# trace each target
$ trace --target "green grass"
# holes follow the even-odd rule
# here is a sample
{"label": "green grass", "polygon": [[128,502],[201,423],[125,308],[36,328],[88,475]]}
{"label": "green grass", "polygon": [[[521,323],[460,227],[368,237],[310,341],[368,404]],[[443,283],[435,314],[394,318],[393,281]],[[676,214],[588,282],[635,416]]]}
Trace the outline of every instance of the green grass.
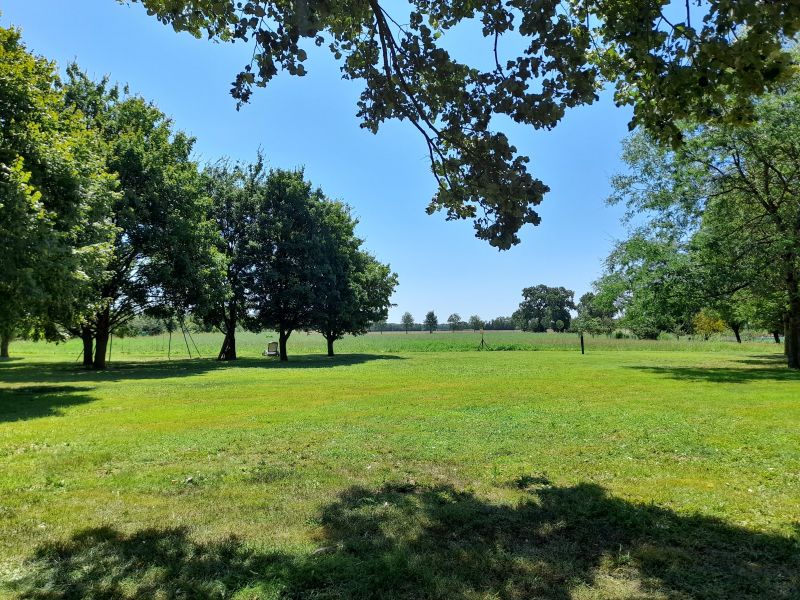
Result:
{"label": "green grass", "polygon": [[[574,336],[509,333],[487,335],[489,346],[527,347],[541,351],[477,352],[474,334],[387,334],[344,340],[336,347],[343,355],[328,360],[317,336],[293,335],[288,365],[258,357],[265,336],[242,336],[240,362],[226,365],[209,359],[165,361],[158,338],[115,340],[110,370],[102,373],[83,371],[74,363],[79,346],[14,343],[11,351],[22,357],[0,365],[0,596],[31,598],[650,598],[800,598],[800,375],[785,370],[772,344],[682,341],[641,343],[628,340],[588,339],[588,354],[580,356]],[[215,354],[219,336],[195,336],[203,357]]]}
{"label": "green grass", "polygon": [[[426,333],[414,332],[407,334],[400,332],[374,333],[357,337],[349,336],[335,343],[338,353],[391,353],[473,351],[479,349],[481,333],[469,331]],[[185,339],[179,331],[172,335],[171,343],[167,334],[149,337],[116,338],[112,341],[111,358],[121,360],[188,358],[187,345],[193,356],[216,357],[223,338],[219,333],[199,333]],[[775,351],[776,344],[752,341],[737,345],[722,336],[708,341],[685,338],[654,341],[585,336],[585,343],[588,350],[636,350],[763,353]],[[576,334],[532,333],[517,331],[489,331],[485,333],[486,350],[491,351],[532,350],[561,350],[574,352],[579,350],[579,340]],[[82,350],[80,340],[72,340],[65,344],[51,345],[29,342],[15,342],[12,347],[14,355],[45,360],[78,360]],[[278,341],[275,334],[237,333],[237,348],[240,355],[259,357],[269,341]],[[325,353],[326,343],[320,335],[297,332],[290,337],[288,348],[290,354]]]}

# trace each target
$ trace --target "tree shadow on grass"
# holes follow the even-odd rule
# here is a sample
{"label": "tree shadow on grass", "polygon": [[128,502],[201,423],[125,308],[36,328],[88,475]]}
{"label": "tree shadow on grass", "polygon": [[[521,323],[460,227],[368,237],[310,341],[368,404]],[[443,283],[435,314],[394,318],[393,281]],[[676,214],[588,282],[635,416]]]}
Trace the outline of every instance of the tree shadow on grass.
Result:
{"label": "tree shadow on grass", "polygon": [[319,354],[297,355],[284,362],[271,358],[240,358],[235,361],[226,362],[208,358],[202,359],[195,359],[139,361],[118,361],[110,363],[105,371],[86,370],[79,365],[70,363],[32,362],[25,361],[13,364],[0,365],[0,380],[11,383],[23,383],[91,381],[109,381],[168,378],[189,376],[227,369],[261,369],[266,372],[277,369],[322,369],[351,366],[376,361],[402,360],[401,356],[386,354],[344,354],[331,357]]}
{"label": "tree shadow on grass", "polygon": [[655,366],[632,366],[628,368],[664,376],[677,380],[694,381],[705,381],[715,383],[746,383],[758,381],[789,381],[800,382],[800,371],[791,370],[781,363],[770,359],[757,358],[736,361],[749,366],[735,367],[713,367]]}
{"label": "tree shadow on grass", "polygon": [[784,354],[775,353],[773,354],[766,354],[750,355],[745,359],[737,360],[738,363],[759,366],[782,367],[786,368],[786,358]]}
{"label": "tree shadow on grass", "polygon": [[581,592],[596,598],[796,599],[800,593],[800,545],[796,539],[752,532],[703,516],[685,516],[651,505],[639,505],[609,496],[594,483],[565,487],[536,484],[517,505],[496,504],[446,485],[428,487],[394,483],[377,490],[352,487],[321,511],[320,549],[304,556],[261,551],[232,536],[217,542],[194,542],[184,529],[143,530],[128,536],[109,527],[85,530],[66,541],[40,547],[24,566],[27,574],[7,588],[21,598],[223,598],[239,593],[245,598],[326,599],[410,599],[538,598],[566,600]]}
{"label": "tree shadow on grass", "polygon": [[90,402],[95,399],[87,393],[93,391],[91,387],[68,385],[32,385],[30,386],[0,388],[0,423],[60,415],[64,407]]}

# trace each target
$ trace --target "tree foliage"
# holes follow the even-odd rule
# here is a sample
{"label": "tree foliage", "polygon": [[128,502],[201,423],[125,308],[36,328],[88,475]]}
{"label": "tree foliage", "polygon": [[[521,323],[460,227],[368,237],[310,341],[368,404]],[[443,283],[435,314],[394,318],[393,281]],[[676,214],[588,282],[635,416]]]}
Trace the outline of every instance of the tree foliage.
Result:
{"label": "tree foliage", "polygon": [[191,156],[194,139],[174,129],[171,120],[155,106],[138,96],[128,96],[116,86],[110,86],[106,78],[95,83],[74,64],[68,67],[65,94],[67,106],[85,115],[87,128],[103,140],[107,148],[105,158],[107,169],[116,175],[121,189],[113,204],[111,219],[117,232],[110,261],[103,276],[93,280],[94,294],[90,301],[92,314],[84,319],[83,327],[95,336],[94,367],[104,369],[109,335],[142,311],[148,311],[159,316],[176,318],[179,322],[211,293],[208,286],[220,281],[216,271],[219,265],[214,249],[214,228],[206,218],[208,212],[197,165]]}
{"label": "tree foliage", "polygon": [[469,319],[468,324],[470,328],[474,331],[484,328],[485,324],[483,320],[477,315],[472,315]]}
{"label": "tree foliage", "polygon": [[577,313],[577,317],[573,319],[570,325],[570,330],[582,333],[584,332],[593,335],[604,334],[608,335],[612,332],[615,324],[614,318],[616,313],[616,309],[612,304],[604,303],[602,298],[594,292],[587,292],[581,296],[576,307]]}
{"label": "tree foliage", "polygon": [[[519,328],[525,331],[532,331],[541,332],[551,329],[562,331],[569,328],[571,320],[570,310],[575,310],[574,297],[574,292],[563,287],[551,287],[541,284],[536,286],[524,288],[522,292],[523,299],[512,317]],[[561,324],[557,325],[558,320]]]}
{"label": "tree foliage", "polygon": [[457,330],[461,329],[461,325],[462,321],[460,315],[457,313],[453,313],[448,317],[447,321],[450,328],[453,332]]}
{"label": "tree foliage", "polygon": [[403,313],[401,318],[401,322],[407,334],[410,329],[414,328],[415,325],[414,316],[409,312],[407,311]]}
{"label": "tree foliage", "polygon": [[[252,59],[236,77],[231,92],[240,104],[249,101],[254,87],[265,87],[280,70],[299,76],[305,75],[309,46],[327,46],[341,65],[343,77],[364,82],[357,109],[363,127],[375,133],[388,120],[409,121],[425,139],[438,189],[427,211],[445,210],[449,219],[473,219],[477,236],[502,249],[517,243],[520,227],[541,221],[535,209],[549,188],[528,172],[527,161],[501,131],[495,131],[495,114],[538,129],[554,128],[569,108],[594,102],[603,84],[614,85],[616,104],[634,106],[632,125],[642,125],[662,140],[678,142],[682,135],[677,123],[689,117],[706,122],[742,122],[752,118],[752,97],[785,80],[792,60],[781,44],[800,30],[800,12],[795,1],[707,0],[642,2],[631,0],[576,0],[566,3],[551,0],[510,0],[504,3],[477,4],[460,0],[410,0],[408,16],[378,0],[344,4],[307,0],[287,3],[262,0],[139,0],[150,13],[177,30],[220,40],[250,43],[253,47]],[[461,62],[447,50],[448,33],[478,23],[490,65],[486,67]],[[521,48],[518,54],[503,55],[502,48]]]}
{"label": "tree foliage", "polygon": [[[744,128],[725,123],[684,128],[685,143],[673,152],[663,149],[643,133],[628,142],[624,155],[631,172],[614,180],[616,192],[612,200],[626,203],[631,216],[646,217],[630,240],[624,242],[626,261],[611,259],[609,277],[627,282],[620,286],[626,319],[639,303],[654,312],[684,319],[705,307],[719,312],[733,329],[747,319],[772,323],[771,331],[782,320],[789,366],[800,369],[800,202],[800,80],[795,79],[755,103],[756,124]],[[770,317],[757,319],[756,314]]]}
{"label": "tree foliage", "polygon": [[725,322],[718,314],[711,310],[704,308],[693,317],[693,328],[695,333],[707,340],[710,336],[724,332],[726,328]]}
{"label": "tree foliage", "polygon": [[233,360],[237,359],[236,340],[236,328],[247,324],[246,315],[251,296],[248,277],[253,258],[251,225],[258,213],[258,205],[262,202],[267,174],[263,158],[259,153],[255,163],[244,165],[223,160],[206,168],[203,173],[204,190],[210,199],[210,220],[214,223],[217,234],[216,245],[223,264],[220,293],[210,297],[197,307],[198,316],[206,323],[217,329],[225,336],[218,356],[219,360]]}
{"label": "tree foliage", "polygon": [[390,299],[397,285],[397,276],[389,266],[381,263],[369,253],[360,249],[362,242],[354,233],[357,222],[351,215],[349,207],[339,202],[327,200],[321,203],[318,209],[321,240],[323,244],[321,261],[322,271],[315,287],[314,309],[309,328],[320,332],[327,341],[329,357],[334,355],[334,342],[346,334],[359,335],[367,332],[372,323],[386,321],[391,304]]}
{"label": "tree foliage", "polygon": [[432,334],[438,327],[438,319],[434,311],[430,311],[425,315],[424,325],[426,330],[427,330]]}
{"label": "tree foliage", "polygon": [[102,274],[108,261],[111,243],[116,232],[109,219],[110,204],[117,198],[115,177],[106,170],[104,141],[87,129],[85,115],[67,109],[64,92],[53,64],[28,52],[17,30],[0,28],[0,203],[0,335],[3,339],[3,354],[7,354],[10,337],[18,334],[59,338],[62,333],[57,327],[57,323],[75,323],[81,319],[81,300],[86,293],[87,283]]}
{"label": "tree foliage", "polygon": [[288,360],[287,342],[293,332],[300,330],[317,330],[327,339],[329,355],[333,355],[333,343],[345,335],[366,333],[372,323],[385,320],[398,277],[388,267],[361,248],[362,242],[355,234],[356,221],[345,204],[326,199],[323,193],[304,178],[303,170],[265,169],[261,156],[251,165],[220,164],[206,171],[207,189],[213,200],[213,216],[219,230],[220,252],[225,258],[225,292],[204,312],[204,318],[226,334],[219,358],[235,359],[235,331],[238,324],[254,331],[275,330],[278,334],[280,360]]}

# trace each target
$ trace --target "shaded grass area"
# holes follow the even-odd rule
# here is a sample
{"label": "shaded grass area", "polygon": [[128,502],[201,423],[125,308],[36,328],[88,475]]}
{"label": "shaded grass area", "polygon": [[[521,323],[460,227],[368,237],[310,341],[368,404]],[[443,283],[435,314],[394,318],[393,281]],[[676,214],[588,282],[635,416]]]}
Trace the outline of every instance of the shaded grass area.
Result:
{"label": "shaded grass area", "polygon": [[[89,393],[96,388],[87,386],[38,384],[42,381],[68,381],[72,379],[90,377],[99,382],[111,382],[145,380],[164,380],[170,378],[180,378],[227,369],[257,369],[267,372],[273,369],[319,369],[351,366],[374,360],[383,361],[403,359],[396,355],[339,355],[332,359],[326,356],[316,355],[295,357],[295,361],[287,362],[250,358],[243,358],[231,363],[200,359],[177,361],[117,362],[112,369],[99,373],[80,370],[73,365],[60,363],[44,362],[39,363],[27,361],[7,364],[0,367],[0,381],[18,384],[11,388],[0,388],[0,422],[61,415],[66,407],[91,401],[93,397]],[[33,385],[18,385],[27,383]]]}
{"label": "shaded grass area", "polygon": [[212,542],[196,542],[184,528],[145,529],[126,535],[112,527],[86,528],[65,541],[43,545],[30,559],[31,572],[12,587],[22,598],[221,598],[234,596],[269,598],[549,598],[566,600],[577,597],[668,597],[790,599],[800,594],[800,545],[785,537],[755,533],[701,516],[685,517],[654,506],[639,505],[608,496],[601,486],[587,484],[565,487],[538,484],[516,505],[494,504],[448,485],[421,487],[403,483],[385,485],[378,490],[351,487],[321,511],[322,532],[317,551],[300,556],[254,548],[235,536]]}
{"label": "shaded grass area", "polygon": [[92,401],[93,397],[88,394],[93,388],[84,386],[64,385],[32,385],[28,386],[17,386],[12,391],[5,389],[0,390],[0,422],[54,416],[63,414],[63,409],[73,405]]}
{"label": "shaded grass area", "polygon": [[294,356],[292,361],[282,362],[276,359],[245,357],[229,362],[206,359],[187,359],[171,361],[157,360],[127,360],[114,362],[112,367],[103,372],[88,371],[67,363],[41,362],[28,361],[0,365],[0,374],[6,382],[35,382],[54,379],[60,380],[80,378],[92,378],[103,382],[128,380],[159,379],[189,376],[233,369],[256,369],[266,372],[283,369],[293,370],[300,369],[323,369],[356,365],[372,361],[383,361],[402,360],[403,357],[392,354],[342,354],[332,357],[317,354]]}
{"label": "shaded grass area", "polygon": [[301,355],[286,364],[252,356],[230,365],[210,360],[130,360],[114,362],[108,372],[92,372],[43,354],[0,364],[0,596],[31,598],[526,598],[580,599],[799,598],[800,380],[762,347],[758,352],[598,351],[585,355],[562,352],[374,352],[339,356]]}
{"label": "shaded grass area", "polygon": [[679,380],[704,381],[714,383],[745,383],[753,381],[777,381],[800,382],[800,372],[788,369],[775,361],[751,360],[753,361],[738,361],[762,366],[762,368],[741,369],[741,366],[723,367],[660,366],[633,366],[632,368]]}

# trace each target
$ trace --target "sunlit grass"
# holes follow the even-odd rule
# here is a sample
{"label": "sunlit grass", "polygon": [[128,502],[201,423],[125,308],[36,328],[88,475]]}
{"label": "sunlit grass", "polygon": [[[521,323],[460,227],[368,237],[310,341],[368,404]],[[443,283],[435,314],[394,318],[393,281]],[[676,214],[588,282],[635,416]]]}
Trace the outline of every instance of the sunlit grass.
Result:
{"label": "sunlit grass", "polygon": [[[800,491],[800,376],[785,369],[771,344],[736,345],[725,341],[646,343],[595,338],[581,357],[574,335],[495,333],[489,343],[540,344],[542,351],[482,352],[467,349],[480,335],[400,333],[343,340],[334,359],[326,358],[319,337],[293,335],[289,364],[259,357],[265,336],[244,335],[239,339],[243,360],[229,365],[210,360],[166,359],[157,338],[115,340],[109,372],[86,372],[76,364],[77,346],[15,343],[11,350],[24,358],[0,364],[0,580],[10,597],[471,598],[798,598]],[[204,357],[215,353],[218,336],[194,336]]]}

